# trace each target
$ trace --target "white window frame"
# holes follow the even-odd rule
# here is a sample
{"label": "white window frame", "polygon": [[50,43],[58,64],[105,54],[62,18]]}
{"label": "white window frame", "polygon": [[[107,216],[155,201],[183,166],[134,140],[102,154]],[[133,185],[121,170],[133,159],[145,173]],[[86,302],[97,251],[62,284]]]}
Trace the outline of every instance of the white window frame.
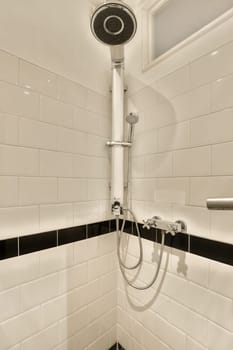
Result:
{"label": "white window frame", "polygon": [[233,8],[227,11],[208,24],[203,27],[198,31],[194,33],[170,49],[153,60],[152,53],[152,23],[153,17],[159,9],[163,6],[168,2],[173,0],[141,0],[142,18],[142,63],[143,67],[142,68],[143,72],[145,72],[159,63],[165,60],[174,53],[181,50],[187,46],[195,40],[201,37],[233,16]]}

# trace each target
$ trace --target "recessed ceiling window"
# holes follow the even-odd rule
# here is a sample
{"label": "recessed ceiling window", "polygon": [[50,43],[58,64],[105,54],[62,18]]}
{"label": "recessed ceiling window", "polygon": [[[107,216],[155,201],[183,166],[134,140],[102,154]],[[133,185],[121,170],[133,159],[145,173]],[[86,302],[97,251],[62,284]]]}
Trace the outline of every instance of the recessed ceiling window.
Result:
{"label": "recessed ceiling window", "polygon": [[199,34],[203,32],[213,24],[218,21],[221,17],[223,15],[230,11],[233,11],[233,0],[146,0],[146,7],[147,35],[148,37],[147,42],[148,63],[162,56],[173,49],[185,43],[199,33]]}

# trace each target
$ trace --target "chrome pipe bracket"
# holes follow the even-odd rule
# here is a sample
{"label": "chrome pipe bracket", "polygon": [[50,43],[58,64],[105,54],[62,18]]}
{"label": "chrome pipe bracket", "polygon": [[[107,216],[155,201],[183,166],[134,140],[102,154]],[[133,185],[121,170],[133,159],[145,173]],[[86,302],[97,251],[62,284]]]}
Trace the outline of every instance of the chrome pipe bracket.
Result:
{"label": "chrome pipe bracket", "polygon": [[108,147],[118,146],[127,147],[132,147],[132,143],[131,142],[117,141],[107,141],[106,144]]}

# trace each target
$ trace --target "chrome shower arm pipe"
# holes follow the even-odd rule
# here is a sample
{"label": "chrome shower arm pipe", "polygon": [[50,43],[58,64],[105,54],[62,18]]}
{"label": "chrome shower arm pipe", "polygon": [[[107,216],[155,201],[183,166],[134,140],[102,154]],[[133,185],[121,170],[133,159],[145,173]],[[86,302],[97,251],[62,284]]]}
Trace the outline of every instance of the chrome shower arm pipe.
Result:
{"label": "chrome shower arm pipe", "polygon": [[[117,64],[113,62],[112,67],[112,133],[111,137],[112,141],[120,140],[124,140],[124,65],[121,63]],[[124,151],[123,147],[111,147],[111,182],[112,186],[111,191],[111,203],[119,202],[121,207],[123,205],[124,197]]]}
{"label": "chrome shower arm pipe", "polygon": [[113,45],[115,46],[111,46],[111,58],[113,65],[119,64],[123,65],[124,63],[124,46],[122,45]]}

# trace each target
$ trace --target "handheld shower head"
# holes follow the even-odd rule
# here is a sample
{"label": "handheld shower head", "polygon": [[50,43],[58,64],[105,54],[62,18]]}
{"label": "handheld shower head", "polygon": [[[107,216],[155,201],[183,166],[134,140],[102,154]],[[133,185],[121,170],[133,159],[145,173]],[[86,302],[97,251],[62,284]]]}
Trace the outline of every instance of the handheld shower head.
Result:
{"label": "handheld shower head", "polygon": [[133,112],[129,113],[126,117],[126,121],[130,124],[132,125],[137,123],[139,120],[139,116],[135,113],[131,113]]}
{"label": "handheld shower head", "polygon": [[134,127],[135,125],[139,120],[139,116],[135,113],[129,113],[126,117],[126,121],[128,122],[130,126],[129,127],[128,142],[132,143],[134,131]]}

